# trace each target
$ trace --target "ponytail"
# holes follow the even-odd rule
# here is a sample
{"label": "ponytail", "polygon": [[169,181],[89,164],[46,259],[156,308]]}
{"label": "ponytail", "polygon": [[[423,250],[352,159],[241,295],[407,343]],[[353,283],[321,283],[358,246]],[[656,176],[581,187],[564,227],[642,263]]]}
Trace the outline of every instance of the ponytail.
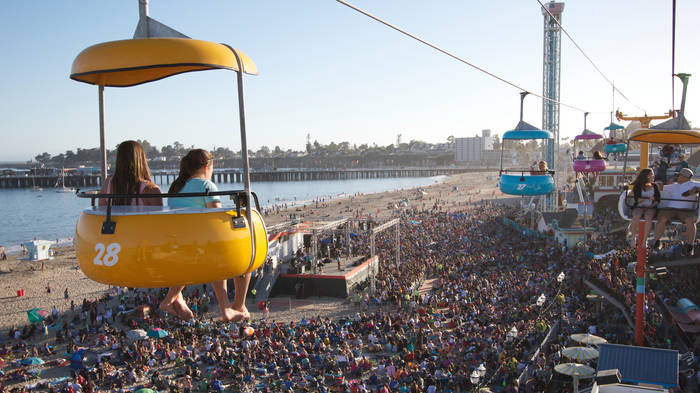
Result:
{"label": "ponytail", "polygon": [[212,155],[207,151],[203,149],[192,149],[181,159],[180,166],[180,170],[178,176],[171,185],[168,192],[172,194],[178,193],[182,190],[189,179],[200,169],[207,166],[212,159]]}

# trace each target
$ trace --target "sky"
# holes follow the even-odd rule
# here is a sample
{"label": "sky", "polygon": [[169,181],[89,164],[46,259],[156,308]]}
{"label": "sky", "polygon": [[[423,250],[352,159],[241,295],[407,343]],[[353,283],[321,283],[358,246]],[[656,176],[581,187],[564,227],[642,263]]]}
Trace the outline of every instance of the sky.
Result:
{"label": "sky", "polygon": [[[253,58],[260,75],[244,77],[248,148],[256,151],[261,147],[304,150],[308,135],[311,142],[389,145],[401,141],[447,142],[448,137],[472,137],[485,128],[500,136],[519,122],[519,90],[417,42],[333,0],[206,1],[149,0],[149,16],[193,38],[229,44]],[[0,161],[26,161],[43,152],[55,155],[73,149],[99,147],[97,87],[69,79],[72,61],[82,49],[100,42],[131,38],[138,21],[138,0],[104,1],[82,0],[60,1],[25,0],[4,3],[0,19],[0,71]],[[671,110],[671,0],[566,0],[562,25],[596,65],[630,101],[612,93],[612,87],[563,34],[561,49],[561,102],[590,112],[586,127],[599,133],[609,122],[613,107],[629,115],[659,115]],[[542,94],[543,17],[537,0],[470,1],[356,0],[348,2],[530,91]],[[144,139],[159,147],[178,141],[188,147],[240,149],[234,72],[220,70],[184,74],[132,88],[105,88],[107,148],[127,139]],[[693,74],[687,92],[686,119],[700,123],[700,31],[696,25],[700,10],[698,0],[677,0],[675,71]],[[583,112],[561,106],[560,138],[571,138],[583,131]],[[538,127],[542,124],[542,99],[531,96],[525,99],[524,120]],[[675,102],[679,109],[682,84],[676,79]]]}

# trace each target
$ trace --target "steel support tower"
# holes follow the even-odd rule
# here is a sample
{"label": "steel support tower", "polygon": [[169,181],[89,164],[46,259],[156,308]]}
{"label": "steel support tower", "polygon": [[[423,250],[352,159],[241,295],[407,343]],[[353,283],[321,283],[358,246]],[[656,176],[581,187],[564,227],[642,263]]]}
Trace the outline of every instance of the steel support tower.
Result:
{"label": "steel support tower", "polygon": [[[543,62],[543,96],[555,101],[543,99],[542,112],[542,129],[552,132],[554,138],[549,141],[546,147],[544,160],[548,162],[548,167],[557,171],[562,169],[557,166],[559,147],[559,121],[560,107],[559,103],[560,97],[561,33],[560,27],[557,21],[561,24],[561,19],[564,8],[564,2],[552,2],[544,4],[547,9],[542,8],[544,19]],[[546,197],[546,211],[553,211],[555,207],[557,198],[557,184],[555,175],[555,191]]]}

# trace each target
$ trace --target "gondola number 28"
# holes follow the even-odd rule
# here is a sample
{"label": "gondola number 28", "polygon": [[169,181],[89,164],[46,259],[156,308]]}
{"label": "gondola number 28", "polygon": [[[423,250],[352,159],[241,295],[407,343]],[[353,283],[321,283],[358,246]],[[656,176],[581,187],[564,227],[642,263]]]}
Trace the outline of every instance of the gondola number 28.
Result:
{"label": "gondola number 28", "polygon": [[103,265],[109,267],[115,265],[118,261],[118,254],[121,249],[120,243],[112,243],[106,246],[102,243],[97,243],[93,249],[98,252],[93,261],[94,265]]}

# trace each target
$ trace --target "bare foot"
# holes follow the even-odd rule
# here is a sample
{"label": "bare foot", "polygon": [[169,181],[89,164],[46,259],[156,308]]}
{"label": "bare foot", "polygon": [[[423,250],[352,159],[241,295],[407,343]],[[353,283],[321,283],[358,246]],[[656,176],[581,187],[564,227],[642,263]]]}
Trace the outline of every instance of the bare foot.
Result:
{"label": "bare foot", "polygon": [[237,311],[243,315],[241,319],[246,319],[246,320],[250,319],[250,314],[245,304],[238,308],[233,308]]}
{"label": "bare foot", "polygon": [[224,307],[226,308],[221,308],[222,318],[223,322],[230,322],[228,321],[237,322],[242,321],[244,318],[244,314],[239,311],[229,307]]}
{"label": "bare foot", "polygon": [[194,315],[187,305],[183,298],[181,294],[175,299],[172,305],[175,311],[177,316],[184,321],[188,321],[192,319]]}
{"label": "bare foot", "polygon": [[175,308],[173,303],[168,303],[170,304],[164,303],[159,304],[159,309],[164,312],[165,312],[174,316],[178,316],[179,317],[178,313]]}

